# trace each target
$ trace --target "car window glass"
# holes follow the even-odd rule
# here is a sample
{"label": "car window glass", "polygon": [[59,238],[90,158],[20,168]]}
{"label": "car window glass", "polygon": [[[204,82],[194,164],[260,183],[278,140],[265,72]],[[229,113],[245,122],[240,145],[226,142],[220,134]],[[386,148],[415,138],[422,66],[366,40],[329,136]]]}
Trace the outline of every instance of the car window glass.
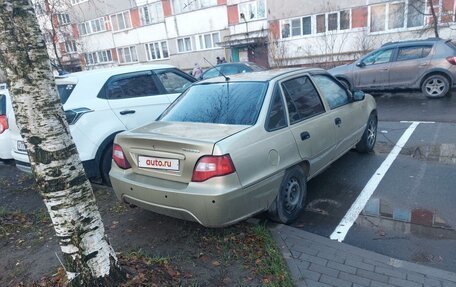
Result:
{"label": "car window glass", "polygon": [[290,121],[291,124],[298,122],[302,120],[321,113],[325,111],[322,103],[318,93],[308,77],[305,76],[286,81],[282,84],[287,104]]}
{"label": "car window glass", "polygon": [[279,86],[276,86],[273,93],[268,116],[267,120],[266,129],[269,131],[273,131],[287,126],[286,116],[285,109],[281,92]]}
{"label": "car window glass", "polygon": [[215,68],[213,68],[209,70],[204,73],[202,77],[204,78],[202,79],[205,79],[219,76],[219,71]]}
{"label": "car window glass", "polygon": [[363,61],[363,62],[365,65],[369,65],[385,63],[390,62],[393,51],[393,49],[386,49],[388,50],[383,50],[377,51],[366,57]]}
{"label": "car window glass", "polygon": [[159,79],[168,93],[182,93],[192,82],[186,78],[172,71],[160,71],[156,73]]}
{"label": "car window glass", "polygon": [[397,61],[410,60],[422,58],[426,57],[429,55],[431,48],[430,46],[415,46],[413,47],[405,47],[399,48],[398,52]]}
{"label": "car window glass", "polygon": [[254,71],[264,71],[265,69],[255,64],[249,64],[249,67]]}
{"label": "car window glass", "polygon": [[6,113],[6,99],[5,95],[1,94],[0,95],[0,115],[5,115]]}
{"label": "car window glass", "polygon": [[316,84],[327,101],[331,109],[333,109],[349,103],[349,99],[347,91],[344,89],[331,78],[325,75],[314,75],[313,78]]}
{"label": "car window glass", "polygon": [[223,66],[222,71],[222,72],[226,75],[236,74],[242,72],[243,69],[240,66],[236,65],[226,65],[228,66]]}
{"label": "car window glass", "polygon": [[70,96],[75,87],[75,85],[73,84],[64,84],[60,85],[57,85],[57,90],[62,103],[63,104],[65,104]]}
{"label": "car window glass", "polygon": [[267,87],[267,83],[261,82],[230,82],[226,83],[216,83],[192,86],[171,105],[160,118],[161,121],[184,122],[194,122],[237,125],[251,125],[255,124],[263,103],[264,98]]}
{"label": "car window glass", "polygon": [[112,100],[130,98],[151,96],[160,94],[160,93],[151,75],[144,74],[121,79],[110,82],[108,86],[107,93],[108,99]]}

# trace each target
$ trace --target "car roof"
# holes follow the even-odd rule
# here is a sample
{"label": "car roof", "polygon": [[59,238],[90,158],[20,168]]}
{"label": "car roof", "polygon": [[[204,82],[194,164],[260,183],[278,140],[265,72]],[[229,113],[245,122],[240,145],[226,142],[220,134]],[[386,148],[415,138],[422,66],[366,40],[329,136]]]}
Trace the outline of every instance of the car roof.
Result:
{"label": "car roof", "polygon": [[439,38],[428,38],[426,39],[414,39],[401,41],[389,42],[382,45],[382,47],[387,47],[393,45],[399,45],[397,46],[404,45],[423,44],[433,44],[437,42],[446,42],[451,40],[447,40]]}
{"label": "car roof", "polygon": [[105,68],[76,72],[55,77],[58,79],[64,81],[64,79],[68,79],[72,78],[76,79],[89,78],[106,79],[114,75],[151,70],[164,69],[175,68],[175,66],[169,65],[163,65],[140,64],[136,65],[120,66],[117,67]]}
{"label": "car roof", "polygon": [[[277,77],[295,72],[324,72],[325,70],[318,68],[287,68],[283,69],[276,69],[256,72],[248,73],[244,73],[229,75],[228,78],[230,78],[230,82],[257,81],[265,81],[263,82],[269,81]],[[210,83],[225,82],[225,77],[219,76],[217,77],[211,78],[198,82],[198,84]]]}

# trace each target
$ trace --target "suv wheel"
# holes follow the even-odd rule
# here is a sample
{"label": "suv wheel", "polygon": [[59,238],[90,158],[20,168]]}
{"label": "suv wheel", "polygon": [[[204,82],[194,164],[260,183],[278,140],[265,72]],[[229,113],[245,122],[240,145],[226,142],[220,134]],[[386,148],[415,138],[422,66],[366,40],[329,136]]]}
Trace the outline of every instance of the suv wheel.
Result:
{"label": "suv wheel", "polygon": [[109,175],[109,172],[111,168],[112,160],[112,156],[113,148],[111,143],[105,150],[101,158],[100,167],[100,172],[103,184],[107,186],[111,187],[111,183]]}
{"label": "suv wheel", "polygon": [[421,88],[424,95],[429,98],[439,98],[443,97],[449,92],[450,86],[449,80],[444,76],[439,74],[435,74],[427,77],[423,82]]}

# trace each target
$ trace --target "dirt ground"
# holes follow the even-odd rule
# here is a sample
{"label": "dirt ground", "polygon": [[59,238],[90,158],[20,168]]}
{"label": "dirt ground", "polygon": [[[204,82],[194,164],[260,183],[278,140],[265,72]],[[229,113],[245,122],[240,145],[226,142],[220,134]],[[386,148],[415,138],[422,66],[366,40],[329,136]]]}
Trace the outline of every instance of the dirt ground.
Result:
{"label": "dirt ground", "polygon": [[[172,271],[168,272],[174,280],[162,285],[199,286],[263,286],[276,279],[259,272],[257,266],[266,260],[263,250],[249,247],[255,245],[255,235],[251,224],[242,223],[225,229],[207,229],[195,223],[171,218],[136,208],[131,208],[117,202],[113,192],[110,188],[94,184],[94,190],[108,236],[115,250],[124,258],[136,258],[144,255],[151,261],[159,261],[173,266]],[[52,277],[60,265],[59,261],[60,251],[51,223],[40,196],[34,187],[31,175],[18,171],[13,165],[0,163],[0,259],[0,286],[30,286],[46,277]]]}

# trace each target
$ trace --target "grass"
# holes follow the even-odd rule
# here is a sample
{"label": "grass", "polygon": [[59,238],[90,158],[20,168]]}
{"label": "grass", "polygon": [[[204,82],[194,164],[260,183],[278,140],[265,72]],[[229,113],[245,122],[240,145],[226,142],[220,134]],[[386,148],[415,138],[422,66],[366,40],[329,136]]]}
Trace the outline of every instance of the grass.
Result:
{"label": "grass", "polygon": [[293,286],[293,282],[289,273],[288,269],[280,252],[270,232],[265,225],[256,225],[253,230],[255,235],[259,238],[264,251],[266,253],[262,260],[257,262],[258,273],[264,276],[263,282],[265,286],[278,287],[284,287]]}

